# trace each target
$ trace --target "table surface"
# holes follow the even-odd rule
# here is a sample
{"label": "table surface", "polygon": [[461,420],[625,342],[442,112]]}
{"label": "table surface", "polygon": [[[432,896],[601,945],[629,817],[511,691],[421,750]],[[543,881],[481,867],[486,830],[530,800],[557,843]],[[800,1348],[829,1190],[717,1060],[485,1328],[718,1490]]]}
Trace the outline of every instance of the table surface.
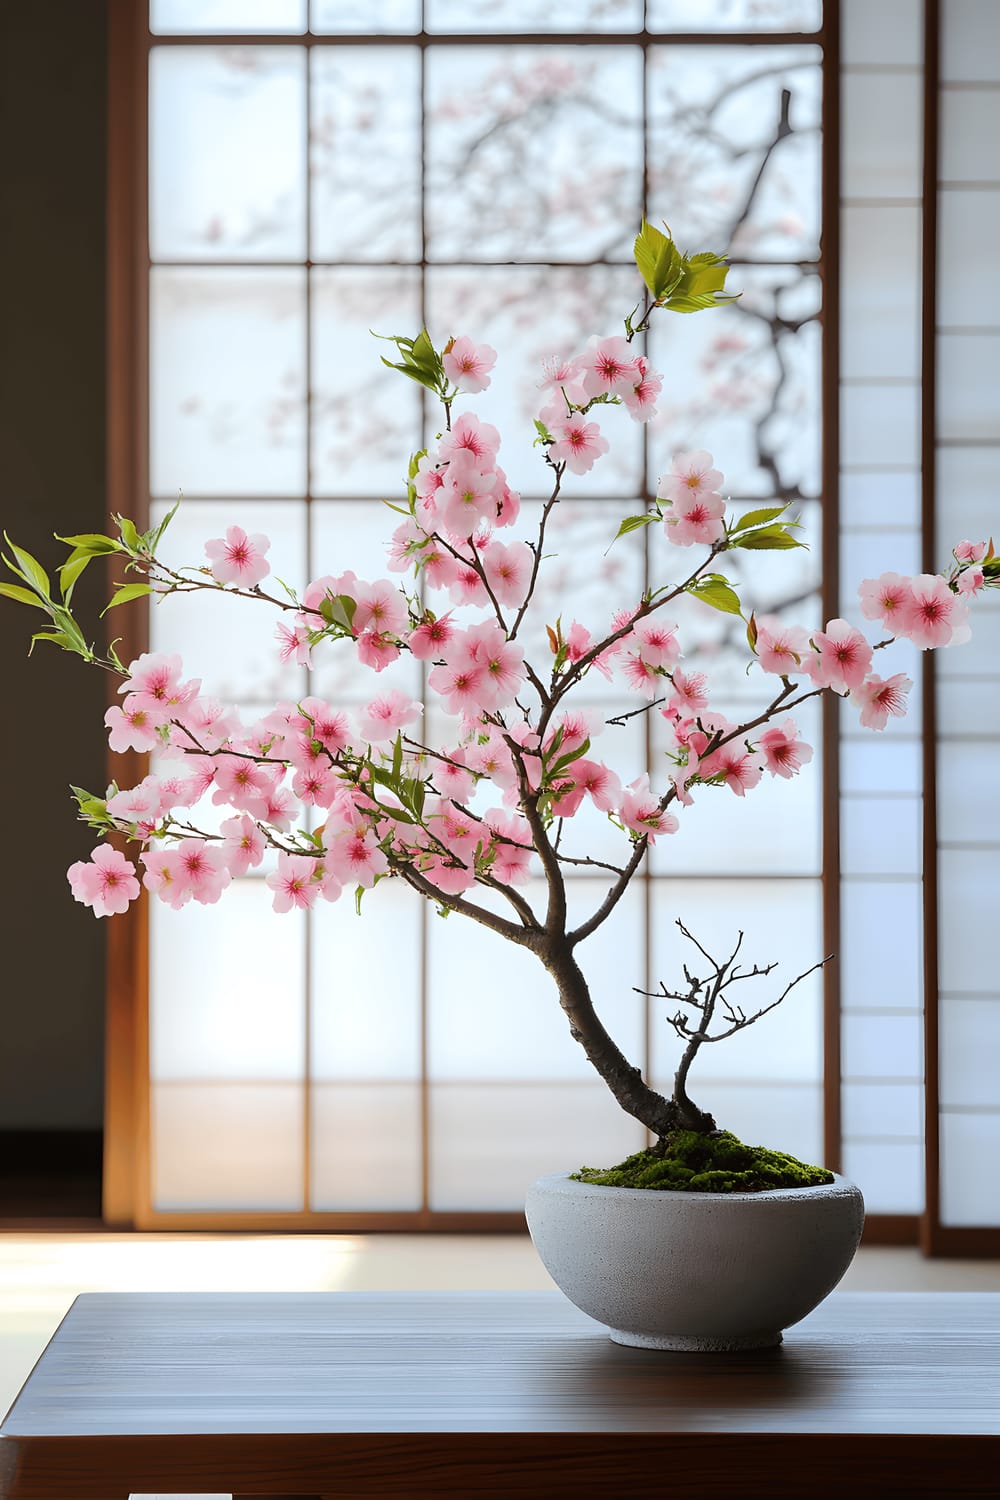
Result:
{"label": "table surface", "polygon": [[787,1334],[778,1349],[736,1354],[667,1353],[621,1347],[556,1292],[309,1293],[295,1294],[86,1294],[73,1304],[0,1429],[0,1437],[18,1441],[105,1436],[420,1433],[923,1434],[1000,1437],[1000,1294],[836,1294]]}

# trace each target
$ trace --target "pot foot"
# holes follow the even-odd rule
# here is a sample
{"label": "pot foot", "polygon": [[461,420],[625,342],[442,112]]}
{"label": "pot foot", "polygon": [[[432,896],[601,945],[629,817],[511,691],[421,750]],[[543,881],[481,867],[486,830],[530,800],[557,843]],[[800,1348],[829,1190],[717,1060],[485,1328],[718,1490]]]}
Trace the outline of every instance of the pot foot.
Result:
{"label": "pot foot", "polygon": [[680,1352],[732,1352],[763,1349],[779,1346],[782,1341],[782,1332],[764,1332],[743,1336],[698,1337],[674,1335],[653,1335],[614,1329],[609,1329],[610,1337],[615,1343],[633,1347]]}

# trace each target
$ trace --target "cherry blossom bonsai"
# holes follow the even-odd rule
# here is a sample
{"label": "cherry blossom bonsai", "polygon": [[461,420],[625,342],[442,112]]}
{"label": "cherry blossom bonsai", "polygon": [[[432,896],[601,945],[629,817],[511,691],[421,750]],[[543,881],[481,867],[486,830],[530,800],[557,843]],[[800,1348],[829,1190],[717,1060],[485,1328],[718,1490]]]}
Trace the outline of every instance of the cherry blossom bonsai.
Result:
{"label": "cherry blossom bonsai", "polygon": [[[315,578],[301,592],[269,586],[268,538],[231,525],[192,567],[168,567],[158,549],[173,512],[149,532],[118,516],[115,535],[72,535],[55,594],[42,564],[10,540],[4,596],[44,612],[48,623],[31,637],[77,654],[117,679],[121,703],[106,711],[110,748],[154,753],[156,768],[135,787],[110,786],[104,796],[73,788],[80,816],[100,837],[92,858],[69,869],[71,893],[99,916],[123,913],[145,888],[171,907],[219,901],[229,883],[277,854],[267,878],[278,913],[365,892],[387,879],[531,952],[552,978],[569,1030],[622,1108],[648,1128],[657,1144],[608,1173],[582,1171],[586,1181],[726,1191],[829,1181],[831,1175],[773,1152],[745,1148],[688,1095],[688,1072],[700,1047],[736,1033],[774,1008],[804,975],[749,1014],[732,1000],[733,985],[769,974],[773,965],[741,965],[742,935],[724,959],[711,955],[682,924],[694,956],[681,984],[658,989],[684,1047],[671,1098],[652,1089],[602,1024],[589,989],[579,950],[614,911],[656,841],[683,834],[684,811],[696,798],[750,794],[765,776],[790,779],[813,758],[792,714],[826,691],[850,700],[872,731],[906,712],[909,678],[873,671],[876,655],[903,638],[926,650],[959,644],[968,637],[968,600],[1000,582],[1000,561],[989,542],[959,542],[944,573],[911,577],[888,573],[860,585],[861,611],[880,637],[873,642],[842,618],[816,630],[744,612],[736,587],[718,568],[726,553],[797,549],[799,522],[782,502],[728,515],[722,475],[706,452],[678,454],[644,513],[625,518],[607,542],[629,547],[629,533],[656,524],[676,551],[678,577],[619,601],[609,620],[564,620],[556,604],[546,622],[544,658],[525,654],[526,625],[546,559],[546,529],[567,485],[608,453],[598,408],[618,404],[640,424],[654,416],[662,379],[639,348],[653,315],[698,313],[726,304],[726,263],[714,253],[681,255],[669,235],[644,222],[634,250],[647,293],[616,336],[593,338],[582,351],[547,362],[533,439],[552,484],[532,539],[516,538],[520,504],[498,461],[501,435],[464,405],[489,384],[496,351],[462,335],[437,348],[427,332],[391,339],[397,359],[383,359],[440,402],[441,430],[432,446],[412,457],[388,553],[388,570],[412,579],[365,581],[351,571]],[[425,664],[427,686],[448,728],[434,739],[420,728],[422,706],[400,690],[378,690],[357,713],[312,695],[281,703],[251,725],[184,676],[180,656],[155,652],[124,664],[113,644],[98,650],[73,614],[73,586],[96,556],[119,559],[123,575],[107,609],[135,599],[213,590],[276,610],[280,659],[308,667],[323,648],[350,653],[376,676],[405,653]],[[740,621],[762,702],[742,723],[716,711],[706,674],[687,666],[671,606],[686,596]],[[659,775],[623,780],[593,744],[604,723],[573,705],[573,695],[596,672],[637,696],[636,714],[661,714],[670,738]],[[611,861],[568,851],[565,834],[587,801],[619,830],[621,856]],[[582,865],[607,881],[600,903],[583,920],[569,920],[566,871]],[[208,798],[231,813],[214,833],[199,826],[198,807]],[[530,903],[525,884],[541,871],[545,909]],[[140,870],[122,849],[137,845]]]}

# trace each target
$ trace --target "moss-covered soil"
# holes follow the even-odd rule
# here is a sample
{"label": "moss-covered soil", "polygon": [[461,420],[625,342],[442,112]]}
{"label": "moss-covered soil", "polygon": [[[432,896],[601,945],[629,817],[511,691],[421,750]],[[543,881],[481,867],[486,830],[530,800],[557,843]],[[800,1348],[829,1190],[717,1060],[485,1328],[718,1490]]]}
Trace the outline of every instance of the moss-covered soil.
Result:
{"label": "moss-covered soil", "polygon": [[639,1151],[617,1166],[607,1169],[584,1167],[571,1175],[574,1180],[600,1185],[707,1193],[753,1192],[784,1188],[807,1187],[834,1182],[833,1173],[826,1169],[804,1163],[786,1154],[763,1147],[745,1145],[731,1133],[724,1131],[709,1135],[680,1130],[669,1140],[665,1155],[656,1155],[653,1150]]}

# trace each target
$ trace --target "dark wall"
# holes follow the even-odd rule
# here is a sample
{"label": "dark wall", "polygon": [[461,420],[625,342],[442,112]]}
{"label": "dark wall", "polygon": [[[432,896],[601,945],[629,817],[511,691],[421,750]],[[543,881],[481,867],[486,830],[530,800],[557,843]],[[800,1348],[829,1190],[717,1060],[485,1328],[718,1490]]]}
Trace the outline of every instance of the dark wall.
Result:
{"label": "dark wall", "polygon": [[[51,534],[104,529],[105,435],[104,359],[106,23],[104,0],[0,4],[0,524],[49,566],[61,552]],[[104,788],[103,674],[50,645],[40,644],[27,661],[29,633],[44,621],[41,614],[0,598],[0,639],[5,680],[0,706],[0,782],[4,830],[0,906],[0,1129],[94,1128],[102,1122],[104,925],[71,898],[64,871],[92,847],[88,832],[75,821],[67,784]],[[98,579],[77,591],[81,615],[96,622]]]}

